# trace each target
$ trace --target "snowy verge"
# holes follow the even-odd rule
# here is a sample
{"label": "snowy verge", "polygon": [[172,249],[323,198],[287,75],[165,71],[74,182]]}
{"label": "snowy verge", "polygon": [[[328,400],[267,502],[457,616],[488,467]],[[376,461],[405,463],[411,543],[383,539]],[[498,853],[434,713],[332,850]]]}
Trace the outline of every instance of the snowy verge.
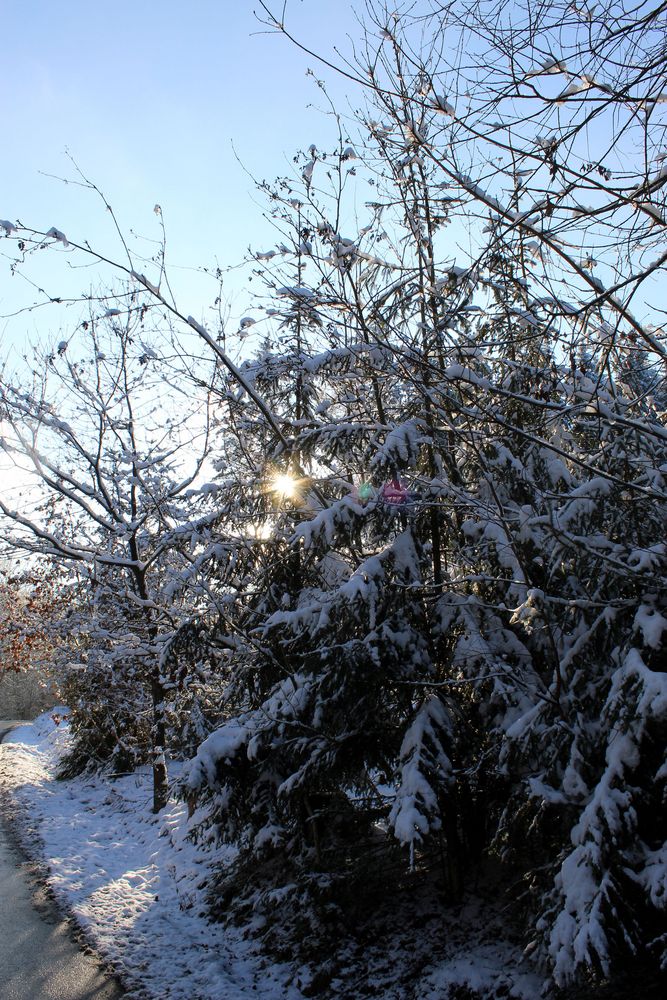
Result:
{"label": "snowy verge", "polygon": [[0,746],[0,785],[17,803],[28,850],[41,852],[49,886],[60,904],[70,912],[103,959],[113,967],[131,997],[137,1000],[204,1000],[258,997],[267,1000],[297,1000],[302,994],[288,984],[289,968],[267,963],[242,935],[206,921],[203,887],[212,865],[224,863],[224,853],[201,850],[186,839],[187,816],[184,805],[172,801],[157,817],[151,812],[152,794],[148,770],[112,780],[96,774],[65,781],[54,781],[53,774],[58,757],[70,741],[66,722],[56,726],[50,714],[44,714],[32,725],[15,728]]}
{"label": "snowy verge", "polygon": [[[172,801],[157,817],[151,812],[152,792],[148,769],[115,779],[96,774],[58,782],[53,777],[58,757],[68,748],[69,734],[66,722],[54,723],[55,712],[14,730],[0,747],[0,785],[15,805],[25,843],[46,868],[47,882],[62,907],[70,912],[103,959],[115,970],[133,1000],[231,1000],[250,997],[272,1000],[300,1000],[304,995],[294,984],[294,967],[269,961],[242,931],[206,922],[204,888],[213,869],[234,856],[228,847],[213,851],[188,842],[185,805]],[[402,934],[368,941],[357,961],[349,962],[349,951],[343,944],[340,967],[343,975],[331,983],[334,996],[442,1000],[451,997],[501,997],[529,1000],[538,999],[543,981],[526,966],[519,948],[498,934],[479,901],[472,901],[457,916],[448,917],[442,909],[415,922],[412,939]],[[332,954],[340,942],[332,941]]]}

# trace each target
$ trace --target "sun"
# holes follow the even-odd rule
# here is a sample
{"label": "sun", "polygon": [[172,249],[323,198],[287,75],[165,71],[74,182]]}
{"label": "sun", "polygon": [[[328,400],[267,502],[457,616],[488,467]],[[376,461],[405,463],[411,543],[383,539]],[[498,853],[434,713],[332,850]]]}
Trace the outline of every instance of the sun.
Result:
{"label": "sun", "polygon": [[288,474],[283,473],[275,476],[271,482],[271,490],[282,498],[293,499],[298,495],[298,481]]}

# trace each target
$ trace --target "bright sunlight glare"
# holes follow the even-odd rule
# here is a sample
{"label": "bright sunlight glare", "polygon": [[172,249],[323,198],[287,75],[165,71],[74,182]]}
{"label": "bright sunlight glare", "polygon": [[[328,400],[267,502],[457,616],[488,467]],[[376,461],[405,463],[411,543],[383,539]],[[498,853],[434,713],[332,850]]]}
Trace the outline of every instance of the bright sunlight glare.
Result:
{"label": "bright sunlight glare", "polygon": [[273,478],[271,487],[273,492],[283,498],[292,499],[297,495],[298,489],[298,483],[293,477],[288,474],[279,474]]}

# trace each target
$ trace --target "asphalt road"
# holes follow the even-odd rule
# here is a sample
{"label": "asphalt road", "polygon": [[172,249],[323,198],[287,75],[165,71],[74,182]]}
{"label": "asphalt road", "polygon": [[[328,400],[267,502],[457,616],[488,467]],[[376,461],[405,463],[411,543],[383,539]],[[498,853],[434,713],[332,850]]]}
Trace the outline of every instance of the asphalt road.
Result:
{"label": "asphalt road", "polygon": [[[82,952],[73,939],[70,928],[37,880],[29,874],[30,865],[12,842],[11,837],[0,822],[0,997],[4,1000],[118,1000],[124,994],[114,982],[105,976],[95,958]],[[2,721],[0,725],[0,741],[16,723]]]}

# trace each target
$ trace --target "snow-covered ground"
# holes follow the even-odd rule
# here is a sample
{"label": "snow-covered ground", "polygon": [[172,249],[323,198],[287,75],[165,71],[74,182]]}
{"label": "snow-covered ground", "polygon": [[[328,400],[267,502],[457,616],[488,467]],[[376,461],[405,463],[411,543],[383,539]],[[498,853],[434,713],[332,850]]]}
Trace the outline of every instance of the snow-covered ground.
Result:
{"label": "snow-covered ground", "polygon": [[[187,839],[187,810],[182,803],[172,802],[157,817],[151,812],[152,796],[148,771],[118,778],[88,776],[66,781],[53,780],[54,764],[69,739],[67,724],[56,725],[48,713],[31,725],[16,729],[0,747],[0,781],[27,849],[43,862],[47,881],[61,905],[73,915],[97,950],[117,971],[131,998],[142,1000],[232,1000],[249,997],[286,1000],[303,997],[293,967],[269,961],[242,932],[206,922],[204,888],[211,867],[225,862],[227,848],[215,852],[195,845]],[[517,946],[485,936],[471,940],[466,934],[453,935],[448,955],[421,966],[419,975],[406,982],[400,954],[378,956],[372,946],[366,952],[364,981],[375,980],[374,996],[445,1000],[454,984],[470,987],[484,997],[501,996],[537,1000],[543,982],[525,965]],[[333,995],[353,996],[340,981]]]}

